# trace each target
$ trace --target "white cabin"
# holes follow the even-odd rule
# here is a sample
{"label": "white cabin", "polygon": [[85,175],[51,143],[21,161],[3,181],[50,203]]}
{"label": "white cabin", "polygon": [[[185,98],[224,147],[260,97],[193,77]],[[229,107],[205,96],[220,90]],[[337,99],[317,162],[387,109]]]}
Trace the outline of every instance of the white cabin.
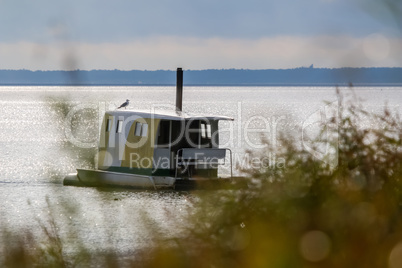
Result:
{"label": "white cabin", "polygon": [[100,136],[98,164],[98,169],[105,171],[127,173],[150,176],[166,176],[178,178],[191,178],[195,177],[216,178],[217,174],[218,164],[224,161],[228,149],[219,148],[219,138],[218,121],[223,120],[233,120],[233,118],[222,116],[187,116],[181,112],[167,111],[151,113],[143,111],[124,110],[106,111],[103,121]]}

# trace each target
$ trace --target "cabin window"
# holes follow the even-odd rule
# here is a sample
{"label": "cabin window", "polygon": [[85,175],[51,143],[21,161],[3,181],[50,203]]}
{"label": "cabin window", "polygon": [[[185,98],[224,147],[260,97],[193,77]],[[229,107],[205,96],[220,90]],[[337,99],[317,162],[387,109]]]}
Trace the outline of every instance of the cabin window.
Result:
{"label": "cabin window", "polygon": [[135,129],[135,136],[141,136],[142,123],[136,122]]}
{"label": "cabin window", "polygon": [[163,148],[163,147],[168,148],[170,144],[170,127],[171,121],[163,120],[161,120],[158,128],[157,137],[157,146]]}
{"label": "cabin window", "polygon": [[123,128],[123,121],[122,120],[118,120],[117,123],[116,133],[121,133]]}
{"label": "cabin window", "polygon": [[211,136],[211,125],[209,124],[203,123],[202,122],[200,126],[201,136],[203,138],[209,138],[210,140]]}
{"label": "cabin window", "polygon": [[145,122],[142,126],[141,136],[147,136],[148,128],[148,124],[145,124]]}
{"label": "cabin window", "polygon": [[144,123],[142,123],[136,122],[134,134],[136,136],[147,136],[148,128],[148,124]]}
{"label": "cabin window", "polygon": [[111,119],[107,119],[106,126],[106,131],[109,132],[111,131],[112,124],[112,120]]}
{"label": "cabin window", "polygon": [[207,127],[206,130],[206,134],[207,138],[211,138],[211,126],[212,125],[208,124],[205,126]]}
{"label": "cabin window", "polygon": [[201,136],[202,138],[206,138],[206,124],[205,123],[201,123]]}
{"label": "cabin window", "polygon": [[211,148],[211,125],[206,121],[201,121],[199,125],[199,130],[200,134],[199,145],[201,148]]}

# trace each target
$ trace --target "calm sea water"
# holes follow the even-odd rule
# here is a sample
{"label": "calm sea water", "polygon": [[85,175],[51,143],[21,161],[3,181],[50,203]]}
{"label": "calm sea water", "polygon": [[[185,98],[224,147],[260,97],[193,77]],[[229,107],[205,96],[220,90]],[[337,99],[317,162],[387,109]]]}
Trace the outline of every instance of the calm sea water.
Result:
{"label": "calm sea water", "polygon": [[[131,100],[130,108],[147,110],[158,109],[172,109],[175,101],[175,87],[0,87],[0,201],[1,205],[0,224],[7,226],[15,233],[27,229],[39,235],[41,232],[37,221],[45,222],[51,213],[59,225],[61,235],[67,238],[72,236],[71,230],[78,231],[88,247],[98,250],[113,248],[123,252],[137,249],[150,243],[149,232],[158,227],[166,233],[180,232],[177,226],[181,220],[183,210],[191,204],[192,193],[168,191],[155,192],[151,191],[116,190],[106,192],[91,188],[62,187],[62,178],[84,164],[74,150],[69,150],[67,141],[86,147],[95,145],[99,126],[80,122],[74,116],[88,110],[95,116],[95,121],[100,120],[105,110],[114,109],[127,98]],[[261,132],[273,140],[279,131],[292,132],[298,137],[299,126],[314,114],[326,107],[327,103],[337,103],[335,88],[323,87],[185,87],[183,107],[184,112],[199,114],[212,114],[230,116],[234,118],[234,122],[222,122],[221,144],[232,149],[236,157],[240,160],[246,149],[260,148]],[[386,104],[393,111],[401,112],[402,88],[398,87],[364,87],[353,90],[368,111],[380,112]],[[57,113],[59,100],[69,105],[71,111],[64,117]],[[68,131],[70,124],[77,124],[81,133],[72,133]],[[77,208],[75,212],[67,209],[70,204]],[[148,220],[144,221],[144,213],[148,214]],[[46,199],[50,204],[49,208]]]}

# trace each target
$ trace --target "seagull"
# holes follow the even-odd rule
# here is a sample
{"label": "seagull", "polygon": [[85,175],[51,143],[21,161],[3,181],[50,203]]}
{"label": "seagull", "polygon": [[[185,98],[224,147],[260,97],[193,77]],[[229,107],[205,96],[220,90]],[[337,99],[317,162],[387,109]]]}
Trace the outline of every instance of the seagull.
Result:
{"label": "seagull", "polygon": [[125,102],[118,107],[117,109],[124,108],[122,107],[126,108],[129,104],[129,99],[126,99],[126,102]]}

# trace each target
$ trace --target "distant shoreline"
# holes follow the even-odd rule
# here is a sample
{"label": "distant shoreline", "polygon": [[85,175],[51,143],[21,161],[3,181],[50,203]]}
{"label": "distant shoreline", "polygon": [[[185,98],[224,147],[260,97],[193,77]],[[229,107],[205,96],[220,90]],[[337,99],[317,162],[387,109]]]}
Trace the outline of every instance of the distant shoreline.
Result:
{"label": "distant shoreline", "polygon": [[[303,67],[294,69],[267,69],[261,70],[233,69],[189,70],[184,70],[184,84],[187,86],[240,86],[293,87],[334,87],[338,86],[343,87],[351,85],[358,87],[398,87],[402,86],[402,68],[338,68],[334,69],[322,68],[307,68]],[[86,71],[82,70],[68,71],[41,71],[19,70],[0,70],[0,86],[174,86],[176,83],[176,71],[156,70],[158,71],[148,71],[134,70],[130,71],[112,70],[96,70]]]}
{"label": "distant shoreline", "polygon": [[[337,87],[392,87],[402,87],[402,83],[398,84],[186,84],[185,87],[326,87],[330,88]],[[176,84],[1,84],[0,82],[0,87],[14,86],[17,87],[32,87],[36,86],[51,87],[69,87],[73,86],[80,87],[117,87],[174,87]]]}

